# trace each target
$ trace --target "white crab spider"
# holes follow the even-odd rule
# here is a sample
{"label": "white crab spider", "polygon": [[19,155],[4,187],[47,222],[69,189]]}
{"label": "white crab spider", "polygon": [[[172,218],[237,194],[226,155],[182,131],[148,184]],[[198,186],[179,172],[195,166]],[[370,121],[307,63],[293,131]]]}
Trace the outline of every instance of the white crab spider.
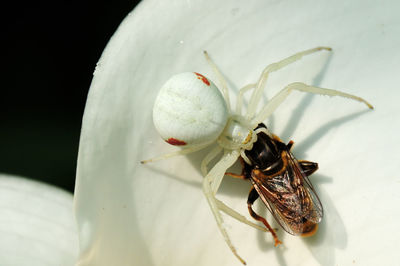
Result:
{"label": "white crab spider", "polygon": [[[162,138],[172,145],[180,145],[184,149],[141,162],[146,163],[195,152],[217,142],[217,146],[206,155],[201,164],[201,171],[205,177],[203,181],[203,190],[219,228],[227,244],[236,257],[244,264],[246,263],[238,254],[230,239],[224,226],[221,211],[246,224],[265,231],[266,229],[248,220],[243,216],[220,201],[215,196],[227,169],[235,163],[239,156],[248,161],[244,151],[252,149],[253,144],[257,139],[258,130],[268,131],[264,128],[255,130],[258,124],[266,120],[293,90],[331,96],[339,96],[349,98],[366,104],[371,110],[373,106],[362,98],[339,91],[311,86],[301,83],[293,83],[288,85],[276,95],[256,114],[256,110],[263,93],[266,81],[270,73],[278,70],[300,59],[304,56],[322,50],[332,50],[327,47],[316,47],[316,48],[300,52],[281,61],[269,65],[265,68],[257,82],[246,86],[239,90],[235,112],[231,110],[228,90],[226,82],[218,69],[205,51],[204,54],[207,61],[211,66],[222,86],[222,94],[210,80],[198,73],[184,73],[173,76],[161,89],[154,105],[153,114],[154,124]],[[253,88],[246,113],[242,114],[242,108],[243,94]],[[208,173],[207,164],[223,151],[222,157]],[[270,135],[270,132],[264,132]]]}

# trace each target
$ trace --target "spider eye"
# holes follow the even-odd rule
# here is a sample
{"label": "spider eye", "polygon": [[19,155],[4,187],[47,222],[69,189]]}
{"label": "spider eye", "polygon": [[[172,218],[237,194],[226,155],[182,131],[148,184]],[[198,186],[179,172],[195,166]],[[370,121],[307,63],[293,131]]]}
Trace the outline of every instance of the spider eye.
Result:
{"label": "spider eye", "polygon": [[200,145],[212,142],[216,140],[223,130],[227,122],[228,116],[228,110],[224,99],[221,93],[215,85],[206,77],[198,73],[186,72],[171,77],[162,87],[155,102],[153,110],[153,116],[154,124],[161,137],[169,143],[173,145]]}

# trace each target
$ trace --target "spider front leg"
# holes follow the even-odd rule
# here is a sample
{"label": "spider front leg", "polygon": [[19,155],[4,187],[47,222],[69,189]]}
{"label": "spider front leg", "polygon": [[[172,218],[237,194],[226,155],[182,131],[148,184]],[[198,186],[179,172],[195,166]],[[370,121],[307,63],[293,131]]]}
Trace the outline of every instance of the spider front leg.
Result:
{"label": "spider front leg", "polygon": [[257,83],[249,102],[249,106],[247,114],[247,118],[252,118],[254,115],[265,86],[267,80],[270,73],[278,70],[286,66],[299,60],[304,56],[323,50],[331,51],[332,49],[328,47],[317,47],[312,49],[311,49],[300,52],[293,55],[278,62],[268,65],[263,71]]}
{"label": "spider front leg", "polygon": [[224,96],[226,104],[229,112],[231,108],[230,106],[230,103],[229,90],[227,86],[227,83],[225,79],[216,65],[212,60],[208,54],[207,51],[203,51],[205,57],[207,62],[208,62],[218,79],[220,83],[222,92]]}
{"label": "spider front leg", "polygon": [[254,88],[255,88],[256,84],[248,84],[239,90],[236,103],[236,113],[239,115],[243,114],[242,113],[242,109],[244,93]]}
{"label": "spider front leg", "polygon": [[203,181],[203,191],[213,214],[216,221],[219,229],[224,238],[225,241],[231,250],[234,255],[244,264],[246,264],[244,260],[239,256],[235,248],[232,243],[228,234],[223,224],[223,220],[221,215],[219,211],[220,209],[217,202],[215,195],[218,189],[219,185],[213,191],[212,186],[215,182],[220,184],[221,182],[226,170],[236,161],[240,154],[238,150],[233,150],[229,152],[225,152],[221,159],[210,171],[205,177]]}
{"label": "spider front leg", "polygon": [[[245,217],[236,211],[231,208],[221,201],[214,197],[215,196],[224,176],[218,175],[220,176],[213,177],[210,185],[210,189],[219,210],[223,212],[241,222],[262,231],[268,231],[263,227],[257,224],[250,221]],[[209,152],[203,160],[201,164],[201,169],[203,176],[207,177],[207,166],[209,162],[213,159],[221,152],[223,148],[221,146],[217,146]],[[233,175],[230,173],[225,173],[225,175]],[[242,160],[240,157],[242,164],[243,164]]]}
{"label": "spider front leg", "polygon": [[267,104],[256,117],[252,119],[252,124],[256,126],[261,121],[266,120],[276,109],[290,94],[294,90],[311,93],[330,96],[338,96],[347,98],[364,103],[369,107],[367,108],[373,109],[373,106],[364,99],[357,96],[345,93],[340,91],[329,89],[311,86],[303,83],[296,82],[288,85],[271,99]]}
{"label": "spider front leg", "polygon": [[212,160],[224,149],[220,146],[218,145],[212,149],[205,157],[202,161],[201,164],[201,170],[202,174],[204,177],[206,176],[208,171],[207,170],[207,166],[210,162]]}

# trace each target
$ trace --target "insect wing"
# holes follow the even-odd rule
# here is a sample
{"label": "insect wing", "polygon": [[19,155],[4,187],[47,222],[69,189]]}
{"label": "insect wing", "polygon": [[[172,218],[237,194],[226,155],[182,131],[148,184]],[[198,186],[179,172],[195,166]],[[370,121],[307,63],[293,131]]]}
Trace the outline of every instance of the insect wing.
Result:
{"label": "insect wing", "polygon": [[284,230],[293,235],[300,235],[304,232],[306,223],[319,223],[323,216],[323,210],[322,205],[308,178],[304,173],[299,164],[290,152],[282,151],[282,157],[284,164],[282,170],[272,175],[266,175],[261,172],[252,172],[251,180],[254,186],[264,203]]}
{"label": "insect wing", "polygon": [[288,163],[292,169],[294,169],[296,173],[296,175],[304,181],[302,184],[302,188],[304,188],[307,193],[306,195],[307,195],[306,199],[310,199],[311,207],[312,207],[307,214],[306,218],[311,221],[315,223],[320,223],[323,217],[323,208],[321,202],[310,181],[307,175],[305,175],[303,170],[298,162],[290,152],[285,152],[285,156],[286,155],[288,159]]}

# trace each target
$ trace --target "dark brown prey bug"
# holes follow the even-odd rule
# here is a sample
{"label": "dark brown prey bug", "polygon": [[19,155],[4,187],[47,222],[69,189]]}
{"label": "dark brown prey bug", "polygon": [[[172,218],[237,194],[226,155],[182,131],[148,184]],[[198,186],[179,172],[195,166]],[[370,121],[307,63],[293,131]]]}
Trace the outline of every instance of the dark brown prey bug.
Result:
{"label": "dark brown prey bug", "polygon": [[293,235],[309,236],[314,234],[317,230],[318,224],[322,219],[323,215],[323,207],[308,177],[318,169],[318,164],[313,162],[301,160],[297,160],[290,151],[293,145],[293,140],[286,145],[276,136],[270,133],[262,122],[256,129],[264,129],[257,134],[257,140],[251,150],[246,150],[244,154],[240,158],[243,167],[241,175],[230,173],[225,174],[244,179],[249,179],[253,185],[250,191],[247,202],[250,215],[256,220],[260,221],[266,226],[273,236],[276,245],[281,243],[274,230],[265,219],[256,213],[252,207],[253,203],[260,197],[276,220],[284,230]]}

